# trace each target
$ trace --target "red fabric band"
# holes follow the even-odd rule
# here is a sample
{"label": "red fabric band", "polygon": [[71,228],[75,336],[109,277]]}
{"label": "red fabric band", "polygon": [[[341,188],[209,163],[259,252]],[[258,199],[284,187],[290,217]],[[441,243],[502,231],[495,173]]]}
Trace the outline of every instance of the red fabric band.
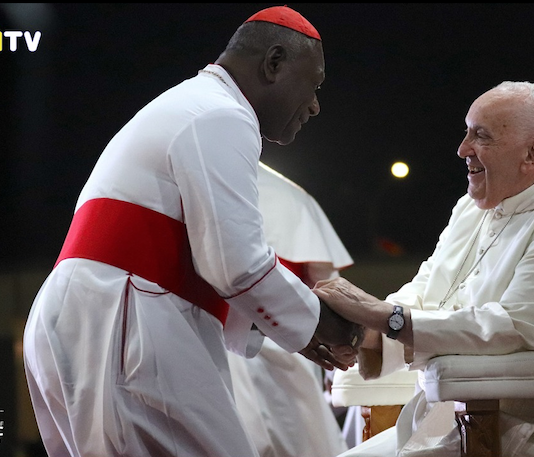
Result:
{"label": "red fabric band", "polygon": [[278,257],[280,263],[290,270],[302,280],[304,280],[306,272],[306,264],[304,263],[298,263],[292,262],[282,258]]}
{"label": "red fabric band", "polygon": [[132,203],[106,198],[88,200],[75,214],[56,264],[67,258],[83,258],[102,262],[122,269],[158,284],[163,288],[200,307],[215,316],[224,324],[228,313],[228,305],[207,282],[202,279],[194,270],[187,232],[184,224],[163,214]]}

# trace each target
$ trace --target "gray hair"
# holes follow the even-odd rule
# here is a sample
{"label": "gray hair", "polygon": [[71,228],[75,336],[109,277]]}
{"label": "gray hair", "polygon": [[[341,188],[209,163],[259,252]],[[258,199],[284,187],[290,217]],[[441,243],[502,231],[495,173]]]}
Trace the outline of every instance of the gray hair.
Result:
{"label": "gray hair", "polygon": [[493,87],[496,89],[501,90],[507,92],[515,93],[519,95],[525,93],[530,100],[526,100],[534,102],[534,84],[528,81],[504,81],[499,84]]}
{"label": "gray hair", "polygon": [[243,24],[239,27],[231,38],[224,52],[246,55],[252,55],[266,52],[268,48],[276,44],[283,45],[287,51],[289,60],[294,61],[304,54],[308,54],[312,52],[320,41],[316,39],[312,38],[292,29],[269,22],[257,21],[251,21]]}
{"label": "gray hair", "polygon": [[501,92],[505,96],[509,96],[511,95],[523,100],[523,112],[519,114],[522,127],[526,134],[534,139],[534,83],[527,81],[504,81],[493,87],[492,90]]}

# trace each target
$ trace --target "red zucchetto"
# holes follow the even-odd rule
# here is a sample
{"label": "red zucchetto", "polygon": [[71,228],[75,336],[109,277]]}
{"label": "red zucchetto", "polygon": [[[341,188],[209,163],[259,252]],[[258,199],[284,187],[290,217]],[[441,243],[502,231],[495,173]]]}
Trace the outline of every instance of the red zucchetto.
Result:
{"label": "red zucchetto", "polygon": [[299,13],[287,6],[274,6],[262,10],[256,13],[244,22],[259,21],[269,22],[289,28],[304,34],[310,37],[321,41],[321,37],[315,27],[305,18]]}

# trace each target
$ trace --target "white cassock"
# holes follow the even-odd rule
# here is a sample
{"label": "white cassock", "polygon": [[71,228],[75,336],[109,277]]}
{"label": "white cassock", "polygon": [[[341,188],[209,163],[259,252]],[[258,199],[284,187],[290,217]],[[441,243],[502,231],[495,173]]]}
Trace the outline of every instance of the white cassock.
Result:
{"label": "white cassock", "polygon": [[[246,359],[231,353],[229,358],[237,406],[250,430],[261,457],[333,457],[348,449],[331,407],[325,398],[321,370],[313,363],[299,354],[289,353],[267,337],[256,357]],[[264,219],[264,227],[267,243],[273,247],[279,257],[311,287],[319,280],[339,276],[339,270],[352,265],[352,260],[325,214],[314,198],[299,186],[260,162],[258,173],[259,206]]]}
{"label": "white cassock", "polygon": [[245,457],[259,455],[235,406],[226,350],[251,356],[259,350],[262,340],[251,330],[252,324],[290,353],[300,351],[309,343],[317,327],[320,309],[318,297],[294,274],[278,262],[274,250],[266,243],[258,203],[257,172],[262,142],[256,113],[227,72],[219,65],[209,65],[196,76],[164,92],[138,112],[106,146],[79,197],[71,227],[57,265],[43,284],[32,306],[24,333],[24,358],[29,387],[39,429],[49,455],[56,457],[180,457]]}
{"label": "white cassock", "polygon": [[[421,266],[413,279],[385,299],[388,303],[410,307],[414,344],[414,356],[409,370],[424,370],[428,361],[435,356],[450,354],[468,354],[495,355],[534,350],[534,185],[517,194],[505,199],[494,208],[486,210],[479,209],[469,195],[462,196],[454,207],[448,224],[440,236],[434,252]],[[419,376],[418,393],[402,409],[396,425],[344,453],[339,457],[460,457],[460,435],[454,418],[454,402],[428,402],[425,395],[424,377]],[[500,399],[500,428],[503,457],[534,457],[534,399]],[[404,346],[382,334],[382,365],[380,377],[405,367]],[[458,283],[457,290],[451,287]]]}

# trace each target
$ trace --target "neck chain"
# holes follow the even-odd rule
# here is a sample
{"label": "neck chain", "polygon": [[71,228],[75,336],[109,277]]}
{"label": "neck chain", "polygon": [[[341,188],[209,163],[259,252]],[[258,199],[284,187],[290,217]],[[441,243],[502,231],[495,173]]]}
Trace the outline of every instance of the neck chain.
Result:
{"label": "neck chain", "polygon": [[446,294],[439,304],[438,310],[442,308],[452,296],[456,293],[460,286],[470,275],[480,263],[483,258],[497,239],[502,233],[516,213],[514,212],[503,227],[494,238],[488,247],[483,251],[478,259],[465,275],[462,280],[456,283],[476,243],[488,213],[486,212],[478,228],[473,240],[465,257],[453,281]]}
{"label": "neck chain", "polygon": [[230,87],[226,81],[222,78],[222,76],[217,73],[213,71],[207,70],[199,70],[199,73],[205,73],[210,74],[216,77],[224,84],[229,87]]}

